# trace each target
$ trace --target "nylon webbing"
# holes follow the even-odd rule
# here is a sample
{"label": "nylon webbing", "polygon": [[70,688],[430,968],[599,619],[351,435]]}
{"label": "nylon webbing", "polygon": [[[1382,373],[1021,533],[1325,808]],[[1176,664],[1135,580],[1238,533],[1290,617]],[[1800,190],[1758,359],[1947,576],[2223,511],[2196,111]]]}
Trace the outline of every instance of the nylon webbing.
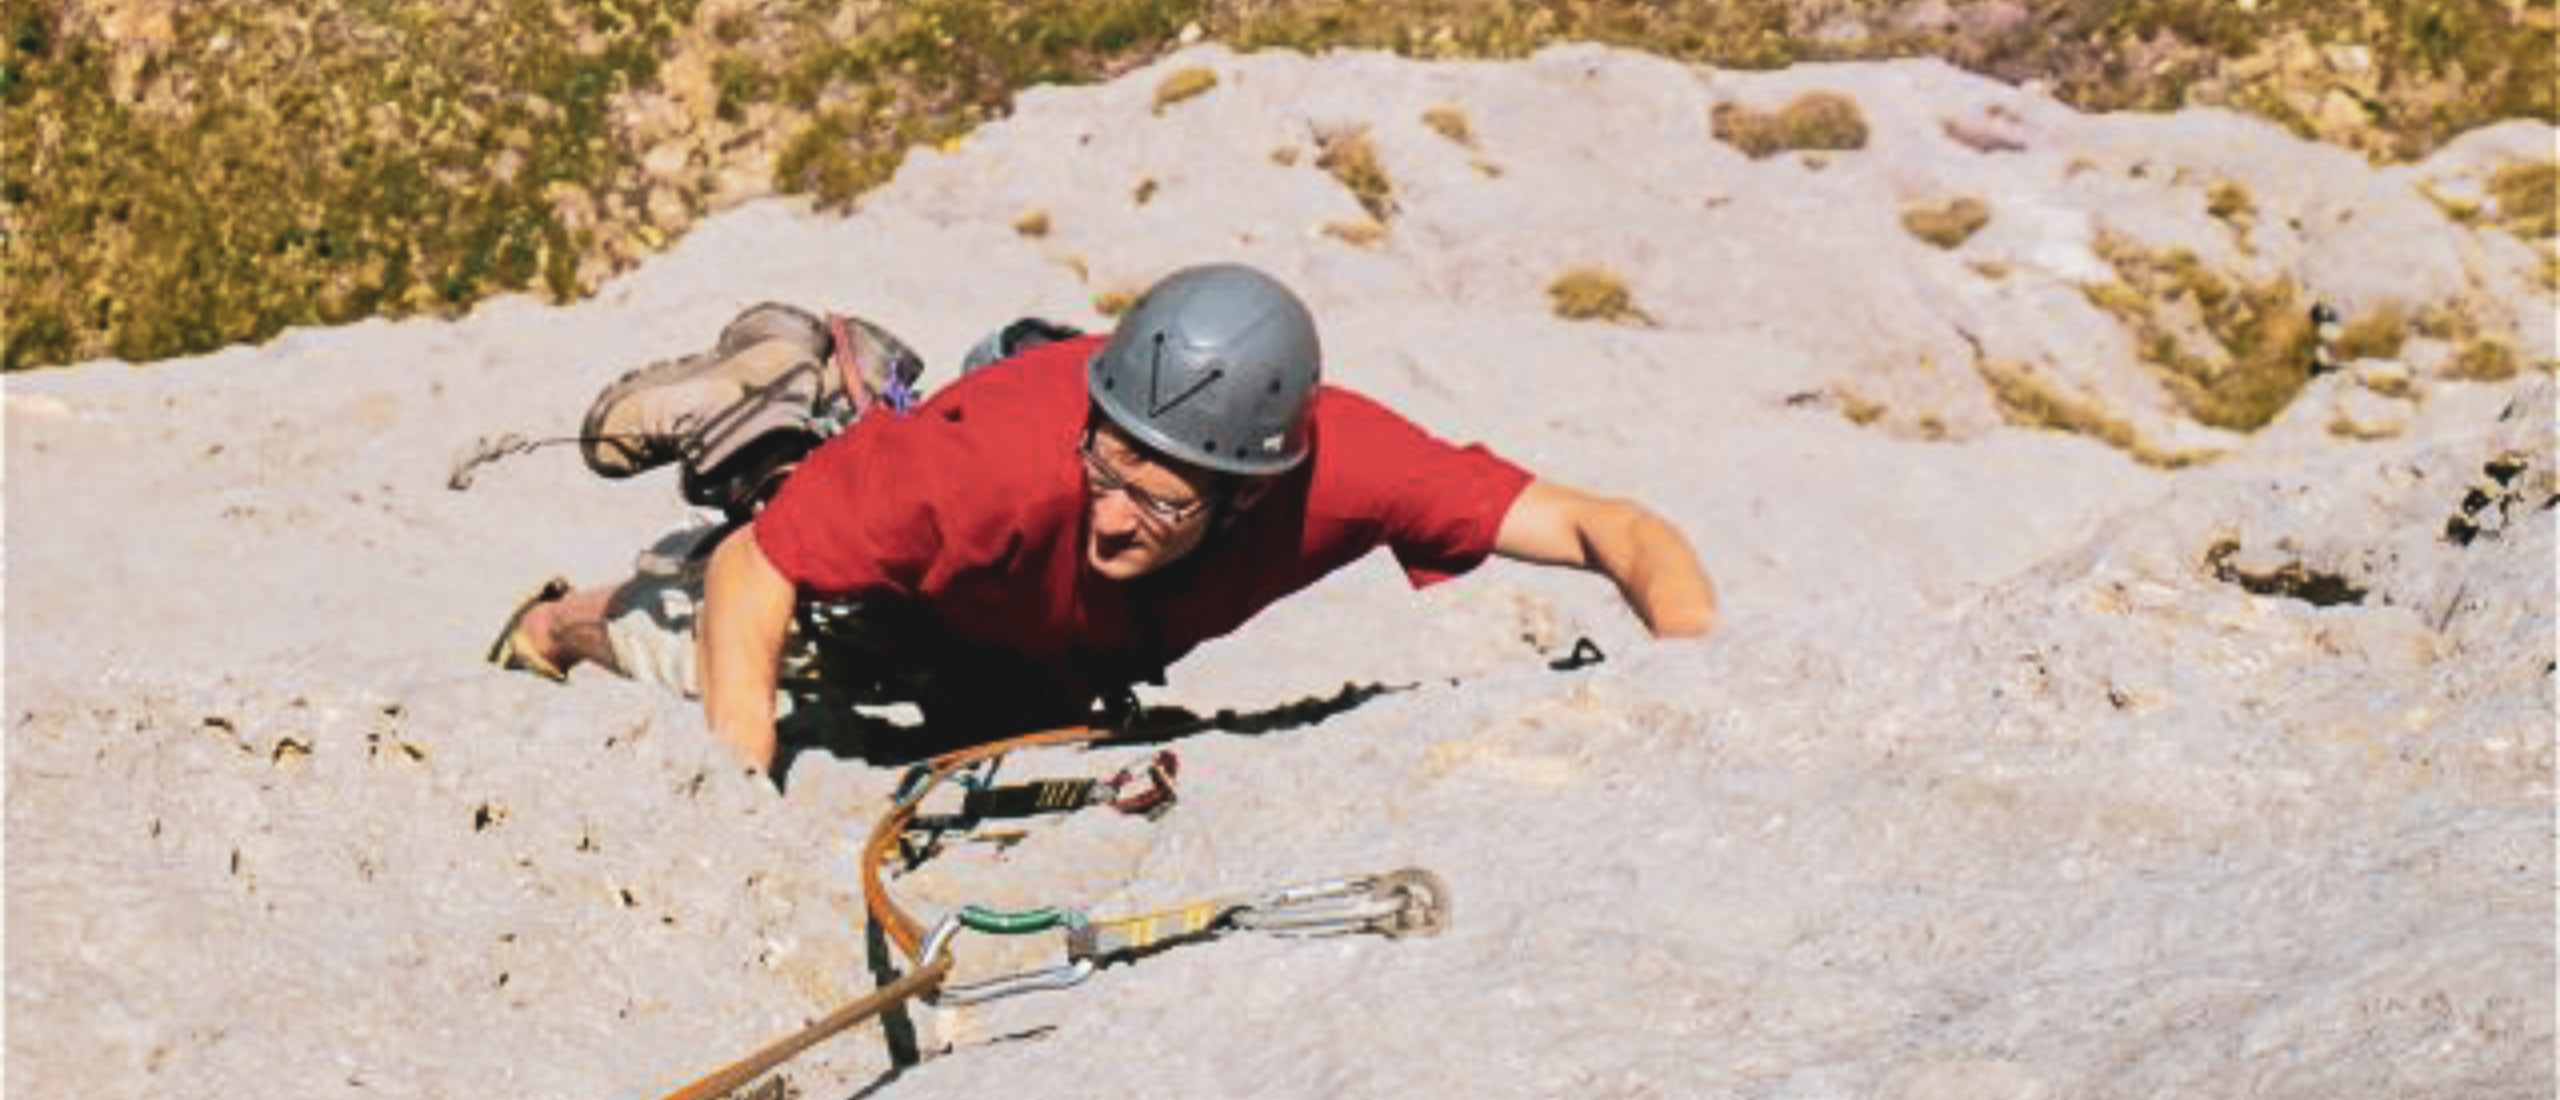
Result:
{"label": "nylon webbing", "polygon": [[1194,903],[1175,909],[1125,918],[1089,921],[1081,927],[1068,931],[1068,955],[1074,959],[1095,959],[1136,951],[1213,930],[1241,903],[1227,898]]}

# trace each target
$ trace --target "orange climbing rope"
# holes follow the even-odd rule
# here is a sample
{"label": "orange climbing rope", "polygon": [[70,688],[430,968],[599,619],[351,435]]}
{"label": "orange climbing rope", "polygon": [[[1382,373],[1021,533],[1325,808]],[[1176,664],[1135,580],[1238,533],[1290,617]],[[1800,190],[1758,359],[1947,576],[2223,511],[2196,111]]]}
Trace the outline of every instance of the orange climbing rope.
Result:
{"label": "orange climbing rope", "polygon": [[875,824],[860,854],[865,911],[916,967],[905,976],[799,1030],[673,1093],[666,1100],[709,1100],[726,1095],[820,1041],[939,987],[954,965],[948,949],[930,950],[921,925],[895,902],[886,889],[884,871],[896,841],[926,795],[957,769],[1020,749],[1090,742],[1107,737],[1108,732],[1074,725],[938,755],[921,765],[921,778],[903,784],[891,807]]}

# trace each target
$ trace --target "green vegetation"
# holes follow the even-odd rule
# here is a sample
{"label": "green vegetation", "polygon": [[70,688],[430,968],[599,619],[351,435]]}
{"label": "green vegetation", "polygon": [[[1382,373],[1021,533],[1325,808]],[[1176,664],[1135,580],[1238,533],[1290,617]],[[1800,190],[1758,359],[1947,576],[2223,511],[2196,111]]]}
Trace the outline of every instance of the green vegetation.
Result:
{"label": "green vegetation", "polygon": [[[2554,31],[2560,20],[2550,0],[2263,0],[2245,6],[2228,0],[2030,0],[2033,16],[1998,35],[1950,44],[1942,53],[1959,66],[2013,79],[2043,79],[2060,98],[2087,108],[2166,110],[2194,101],[2220,104],[2270,118],[2303,134],[2342,141],[2375,156],[2411,160],[2485,121],[2522,117],[2554,119],[2560,64]],[[2359,115],[2353,126],[2317,118],[2333,88],[2352,97]],[[2360,51],[2361,67],[2332,68],[2317,53],[2330,46]]]}
{"label": "green vegetation", "polygon": [[[145,361],[267,338],[286,326],[461,309],[487,295],[518,290],[571,298],[642,256],[714,200],[707,172],[650,175],[642,161],[670,130],[627,108],[634,92],[668,92],[698,148],[690,163],[748,144],[772,151],[775,187],[839,209],[891,174],[911,146],[945,142],[1004,112],[1023,86],[1101,80],[1161,55],[1189,28],[1240,50],[1368,47],[1419,57],[1518,57],[1558,40],[1598,41],[1731,68],[1930,53],[2010,81],[2039,80],[2084,109],[2167,108],[2194,99],[2254,111],[2309,132],[2331,87],[2347,88],[2364,116],[2338,139],[2379,155],[2412,157],[2485,120],[2560,117],[2553,0],[2258,0],[2026,0],[2027,18],[1975,31],[1897,31],[1873,9],[1852,7],[1866,33],[1813,39],[1802,2],[1768,0],[1425,0],[1388,6],[1340,0],[791,0],[708,13],[694,0],[202,0],[169,6],[169,26],[141,36],[100,27],[97,13],[137,9],[59,0],[0,0],[0,368],[110,355]],[[2499,225],[2548,237],[2549,170],[2539,188],[2497,189]],[[1849,148],[1851,108],[1780,128],[1793,148]],[[2329,46],[2361,48],[2371,59],[2363,74],[2305,70],[2292,58]]]}
{"label": "green vegetation", "polygon": [[[604,7],[567,0],[517,0],[509,14],[559,29],[543,34],[491,33],[490,14],[432,3],[208,5],[153,53],[71,33],[62,5],[8,0],[0,52],[0,127],[5,335],[0,364],[10,369],[100,354],[147,360],[266,337],[289,325],[341,323],[373,314],[453,309],[497,291],[573,292],[578,254],[595,243],[553,213],[551,187],[609,179],[617,164],[608,107],[616,94],[652,81],[669,31],[691,18],[695,0],[640,0]],[[572,33],[598,35],[598,50],[578,51]]]}
{"label": "green vegetation", "polygon": [[1941,206],[1917,205],[1905,209],[1901,216],[1903,226],[1916,237],[1941,249],[1955,249],[1986,225],[1990,218],[1989,210],[1981,200],[1969,196],[1956,198]]}
{"label": "green vegetation", "polygon": [[1718,103],[1711,111],[1711,127],[1715,137],[1732,145],[1755,160],[1790,150],[1846,151],[1864,148],[1869,132],[1855,100],[1833,92],[1809,92],[1798,96],[1775,112],[1760,112],[1733,102]]}

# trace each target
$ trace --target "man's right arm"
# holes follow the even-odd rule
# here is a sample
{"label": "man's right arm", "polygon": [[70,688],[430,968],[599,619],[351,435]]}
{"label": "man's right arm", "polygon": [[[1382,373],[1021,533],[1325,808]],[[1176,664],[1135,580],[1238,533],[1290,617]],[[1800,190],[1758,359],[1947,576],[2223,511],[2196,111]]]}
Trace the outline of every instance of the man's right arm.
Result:
{"label": "man's right arm", "polygon": [[780,660],[796,598],[795,586],[766,558],[749,523],[730,533],[709,559],[696,637],[705,713],[713,733],[732,745],[749,765],[771,772],[776,749],[776,697]]}

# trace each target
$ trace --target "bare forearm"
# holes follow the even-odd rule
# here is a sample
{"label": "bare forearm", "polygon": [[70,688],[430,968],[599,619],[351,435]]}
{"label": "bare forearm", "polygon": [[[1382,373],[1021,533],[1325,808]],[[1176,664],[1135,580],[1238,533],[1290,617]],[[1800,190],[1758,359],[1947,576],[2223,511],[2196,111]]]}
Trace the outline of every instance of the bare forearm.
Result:
{"label": "bare forearm", "polygon": [[1627,604],[1656,637],[1699,637],[1712,630],[1716,619],[1716,594],[1691,545],[1675,527],[1645,508],[1629,503],[1616,503],[1604,521],[1593,523],[1585,533],[1585,552],[1591,566],[1614,580]]}
{"label": "bare forearm", "polygon": [[705,715],[714,734],[731,744],[750,765],[770,771],[776,748],[775,703],[779,663],[795,596],[793,586],[766,558],[754,540],[752,527],[743,527],[728,536],[709,561],[697,634]]}

